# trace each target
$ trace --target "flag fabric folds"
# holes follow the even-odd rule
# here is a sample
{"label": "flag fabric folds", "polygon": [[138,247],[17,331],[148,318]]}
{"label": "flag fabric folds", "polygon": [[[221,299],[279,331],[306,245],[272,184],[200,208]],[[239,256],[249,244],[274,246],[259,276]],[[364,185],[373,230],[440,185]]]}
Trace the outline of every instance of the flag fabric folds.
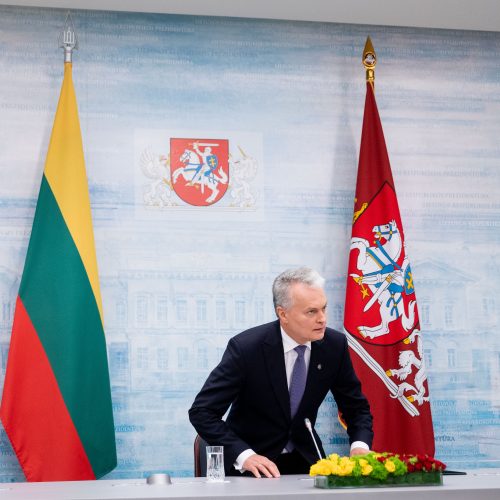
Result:
{"label": "flag fabric folds", "polygon": [[367,81],[367,86],[348,267],[344,325],[356,371],[362,383],[363,391],[369,400],[374,418],[374,450],[416,454],[425,453],[434,456],[434,437],[428,385],[412,271],[406,251],[403,229],[388,155],[372,84]]}
{"label": "flag fabric folds", "polygon": [[71,63],[65,63],[64,78],[50,141],[22,278],[17,299],[0,412],[2,422],[27,479],[31,481],[82,480],[99,478],[116,467],[116,448],[103,320],[88,189],[76,99],[73,84]]}

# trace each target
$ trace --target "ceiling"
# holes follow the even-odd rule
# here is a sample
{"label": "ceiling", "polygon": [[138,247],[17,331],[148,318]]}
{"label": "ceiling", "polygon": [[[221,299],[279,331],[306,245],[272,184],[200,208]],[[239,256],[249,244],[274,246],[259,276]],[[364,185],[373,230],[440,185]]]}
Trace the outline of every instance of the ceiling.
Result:
{"label": "ceiling", "polygon": [[102,0],[7,0],[7,5],[104,10],[219,16],[314,21],[363,24],[458,29],[489,31],[500,31],[500,2],[496,0],[308,0],[304,1],[292,0]]}

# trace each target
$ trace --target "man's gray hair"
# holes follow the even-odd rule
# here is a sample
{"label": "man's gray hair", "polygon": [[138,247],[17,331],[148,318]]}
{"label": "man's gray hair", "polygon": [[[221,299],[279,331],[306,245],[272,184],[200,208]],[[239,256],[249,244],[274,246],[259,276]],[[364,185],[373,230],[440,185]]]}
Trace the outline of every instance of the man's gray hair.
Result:
{"label": "man's gray hair", "polygon": [[295,269],[290,269],[286,270],[275,278],[272,288],[274,306],[275,310],[279,306],[285,309],[289,308],[292,304],[292,300],[289,291],[292,284],[301,283],[311,287],[324,288],[325,279],[316,271],[307,267],[302,267]]}

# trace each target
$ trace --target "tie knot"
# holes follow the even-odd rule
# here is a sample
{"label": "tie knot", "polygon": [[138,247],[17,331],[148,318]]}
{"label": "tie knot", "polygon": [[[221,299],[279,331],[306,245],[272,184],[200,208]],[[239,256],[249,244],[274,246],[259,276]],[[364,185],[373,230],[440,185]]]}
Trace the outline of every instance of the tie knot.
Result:
{"label": "tie knot", "polygon": [[299,345],[294,348],[299,358],[302,358],[304,355],[305,351],[307,347],[306,345]]}

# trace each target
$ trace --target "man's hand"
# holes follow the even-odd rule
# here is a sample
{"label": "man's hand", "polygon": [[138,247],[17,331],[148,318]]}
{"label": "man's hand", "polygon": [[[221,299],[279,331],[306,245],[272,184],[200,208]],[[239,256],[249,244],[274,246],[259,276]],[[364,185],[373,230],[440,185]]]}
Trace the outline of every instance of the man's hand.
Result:
{"label": "man's hand", "polygon": [[350,451],[350,455],[351,457],[357,455],[363,455],[367,454],[371,452],[371,450],[360,447],[355,447]]}
{"label": "man's hand", "polygon": [[244,461],[243,465],[243,469],[252,473],[255,477],[259,478],[263,475],[269,478],[276,478],[280,477],[280,473],[275,463],[269,460],[267,457],[256,454],[253,454]]}

